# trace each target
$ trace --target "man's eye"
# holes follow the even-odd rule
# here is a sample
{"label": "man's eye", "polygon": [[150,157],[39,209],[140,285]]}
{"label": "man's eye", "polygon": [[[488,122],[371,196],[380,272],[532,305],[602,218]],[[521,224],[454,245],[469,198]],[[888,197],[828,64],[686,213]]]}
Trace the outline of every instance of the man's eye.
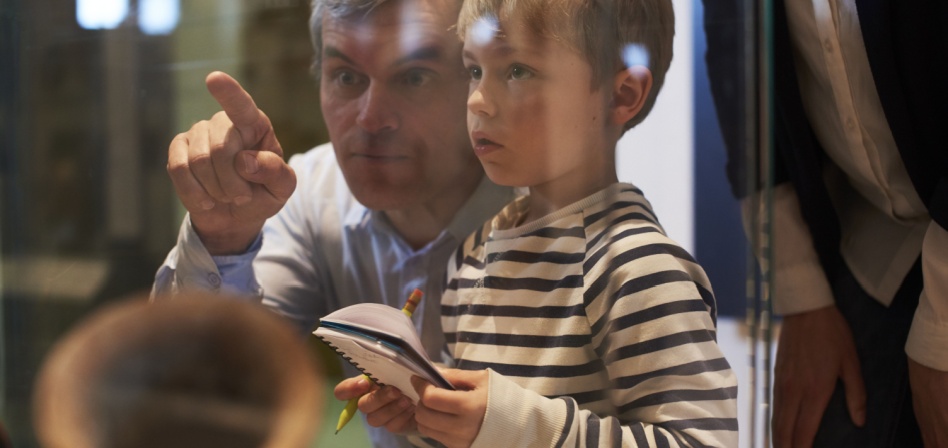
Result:
{"label": "man's eye", "polygon": [[334,76],[335,81],[340,85],[345,86],[351,86],[356,85],[359,81],[359,77],[354,73],[350,71],[346,70],[340,70],[335,73]]}
{"label": "man's eye", "polygon": [[532,73],[527,69],[523,67],[518,65],[514,65],[510,71],[510,78],[516,80],[526,79],[532,76]]}
{"label": "man's eye", "polygon": [[408,85],[414,87],[421,87],[429,83],[433,76],[429,71],[425,70],[410,70],[403,75],[403,82]]}

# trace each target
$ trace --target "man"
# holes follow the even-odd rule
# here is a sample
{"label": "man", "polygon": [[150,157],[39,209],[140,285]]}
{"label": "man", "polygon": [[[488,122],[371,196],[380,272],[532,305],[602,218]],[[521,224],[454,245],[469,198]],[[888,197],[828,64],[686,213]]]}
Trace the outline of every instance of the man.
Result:
{"label": "man", "polygon": [[[223,290],[256,298],[296,322],[304,333],[312,329],[318,318],[334,310],[357,302],[379,302],[400,308],[415,287],[426,293],[414,319],[430,356],[437,357],[444,344],[439,322],[439,306],[446,262],[459,242],[513,198],[511,190],[495,186],[485,178],[468,140],[465,122],[468,76],[461,63],[460,42],[453,30],[460,6],[457,0],[316,0],[311,20],[323,111],[332,144],[320,146],[285,163],[270,122],[236,81],[221,72],[208,75],[207,87],[224,110],[175,138],[170,147],[168,169],[179,197],[188,211],[176,246],[156,275],[155,296],[191,289]],[[369,432],[376,446],[405,445],[405,440],[375,429]]]}
{"label": "man", "polygon": [[[943,117],[948,116],[948,44],[944,29],[948,6],[938,1],[787,0],[774,2],[773,60],[775,165],[778,184],[773,192],[774,310],[784,315],[775,368],[773,430],[775,446],[850,446],[877,447],[948,446],[948,343],[948,158],[944,149]],[[739,124],[730,122],[740,115],[731,82],[740,71],[741,28],[727,23],[738,17],[737,2],[705,2],[709,72],[729,150],[741,151]],[[736,191],[743,185],[739,168],[730,172]]]}

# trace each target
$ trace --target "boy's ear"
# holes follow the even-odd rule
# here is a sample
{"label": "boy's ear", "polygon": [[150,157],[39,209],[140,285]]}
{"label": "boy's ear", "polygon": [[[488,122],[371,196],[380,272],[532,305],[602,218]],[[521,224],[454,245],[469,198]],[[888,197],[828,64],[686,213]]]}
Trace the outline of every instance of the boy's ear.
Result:
{"label": "boy's ear", "polygon": [[611,108],[610,112],[613,124],[622,126],[638,114],[643,107],[652,85],[652,76],[650,70],[642,66],[633,66],[620,71],[614,76]]}

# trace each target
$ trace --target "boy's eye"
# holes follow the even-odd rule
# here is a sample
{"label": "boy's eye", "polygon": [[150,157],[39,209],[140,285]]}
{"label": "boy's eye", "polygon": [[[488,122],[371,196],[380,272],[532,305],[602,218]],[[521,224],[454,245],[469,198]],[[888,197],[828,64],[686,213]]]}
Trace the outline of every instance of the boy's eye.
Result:
{"label": "boy's eye", "polygon": [[517,65],[513,65],[510,70],[510,78],[516,80],[526,79],[532,76],[532,74],[529,70],[524,67]]}
{"label": "boy's eye", "polygon": [[469,72],[469,74],[472,80],[480,80],[482,76],[482,71],[481,67],[473,66],[468,68]]}

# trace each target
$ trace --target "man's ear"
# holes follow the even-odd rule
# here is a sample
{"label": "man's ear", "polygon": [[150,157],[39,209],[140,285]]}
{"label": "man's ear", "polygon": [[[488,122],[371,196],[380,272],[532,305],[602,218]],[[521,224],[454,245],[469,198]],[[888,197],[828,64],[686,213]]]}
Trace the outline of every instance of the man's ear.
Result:
{"label": "man's ear", "polygon": [[643,66],[633,66],[620,71],[614,76],[611,107],[610,113],[613,124],[622,126],[638,114],[643,107],[652,85],[652,76],[650,70]]}

